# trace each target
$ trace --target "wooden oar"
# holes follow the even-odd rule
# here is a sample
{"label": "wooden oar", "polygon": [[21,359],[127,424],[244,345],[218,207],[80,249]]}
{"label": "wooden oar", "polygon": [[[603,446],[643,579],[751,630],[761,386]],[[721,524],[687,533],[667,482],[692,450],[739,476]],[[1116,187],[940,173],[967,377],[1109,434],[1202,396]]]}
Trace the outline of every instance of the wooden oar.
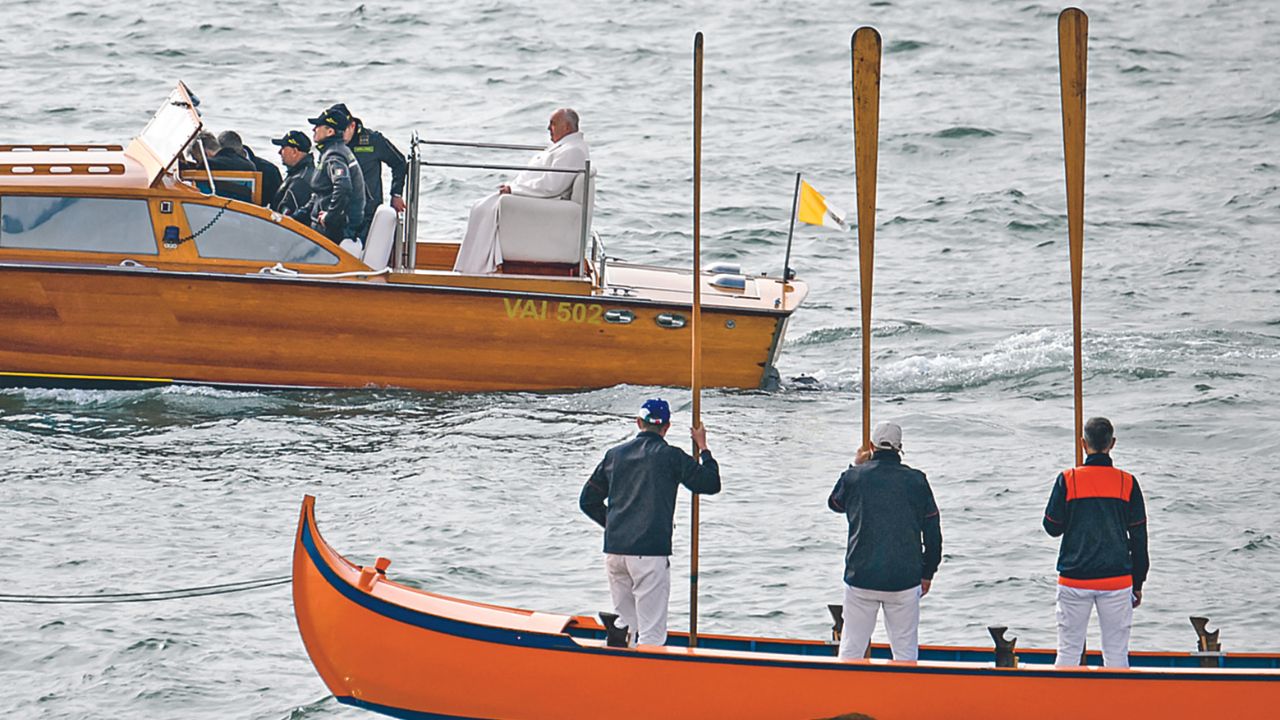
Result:
{"label": "wooden oar", "polygon": [[[700,427],[701,355],[700,312],[701,283],[700,270],[700,192],[703,70],[703,35],[699,31],[694,40],[693,191],[693,274],[692,278],[691,341],[692,348],[691,367],[692,416],[691,427]],[[698,493],[693,493],[691,511],[690,609],[689,647],[697,647],[699,525],[700,500]],[[700,455],[695,442],[693,452],[695,459]]]}
{"label": "wooden oar", "polygon": [[1083,227],[1086,107],[1087,48],[1088,17],[1082,10],[1073,7],[1061,11],[1058,24],[1062,114],[1072,293],[1073,331],[1075,450],[1075,465],[1083,464],[1083,455],[1080,440],[1083,434],[1082,369],[1082,271],[1084,232]]}
{"label": "wooden oar", "polygon": [[871,319],[874,261],[874,248],[881,50],[881,37],[876,29],[862,26],[855,31],[851,39],[852,71],[852,94],[857,202],[857,221],[861,293],[863,449],[870,446],[871,418]]}

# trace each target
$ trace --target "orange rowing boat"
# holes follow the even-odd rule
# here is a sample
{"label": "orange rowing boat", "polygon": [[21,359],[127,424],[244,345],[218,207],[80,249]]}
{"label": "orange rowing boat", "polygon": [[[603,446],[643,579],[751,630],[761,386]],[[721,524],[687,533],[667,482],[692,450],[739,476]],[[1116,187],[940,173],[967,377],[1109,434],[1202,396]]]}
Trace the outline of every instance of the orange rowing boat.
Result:
{"label": "orange rowing boat", "polygon": [[[931,718],[1042,719],[1096,717],[1100,708],[1112,708],[1127,720],[1180,718],[1191,714],[1242,719],[1273,717],[1280,704],[1280,654],[1133,653],[1129,670],[1054,669],[1051,650],[1023,650],[1017,668],[995,668],[993,650],[969,647],[922,646],[918,664],[897,664],[887,659],[887,648],[874,646],[871,660],[839,661],[835,645],[821,641],[701,635],[696,649],[683,646],[688,636],[672,634],[674,646],[619,649],[605,647],[603,626],[587,617],[508,608],[447,597],[402,585],[387,578],[388,559],[363,568],[350,562],[326,543],[316,527],[313,496],[302,503],[293,556],[293,592],[296,618],[304,644],[321,678],[340,702],[402,718],[637,718],[871,718],[882,720]],[[1202,668],[1207,656],[1216,667]]]}

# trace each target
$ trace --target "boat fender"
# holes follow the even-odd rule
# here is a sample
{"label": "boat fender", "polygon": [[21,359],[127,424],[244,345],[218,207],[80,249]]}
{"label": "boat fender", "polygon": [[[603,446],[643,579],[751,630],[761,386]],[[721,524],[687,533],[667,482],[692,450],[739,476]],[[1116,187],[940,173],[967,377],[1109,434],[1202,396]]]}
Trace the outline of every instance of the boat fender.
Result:
{"label": "boat fender", "polygon": [[1018,658],[1014,652],[1017,638],[1005,638],[1004,635],[1007,630],[1006,626],[988,626],[988,630],[995,644],[995,666],[1002,668],[1018,668]]}

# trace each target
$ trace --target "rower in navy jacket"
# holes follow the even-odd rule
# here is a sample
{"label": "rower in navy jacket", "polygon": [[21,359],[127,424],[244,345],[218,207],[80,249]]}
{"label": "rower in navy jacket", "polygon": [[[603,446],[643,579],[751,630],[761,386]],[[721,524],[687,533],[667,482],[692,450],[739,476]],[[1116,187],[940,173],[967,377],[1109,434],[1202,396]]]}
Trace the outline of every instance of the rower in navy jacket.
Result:
{"label": "rower in navy jacket", "polygon": [[1133,611],[1142,601],[1142,590],[1149,568],[1145,504],[1135,476],[1114,467],[1109,453],[1115,445],[1114,429],[1108,418],[1096,417],[1086,422],[1081,443],[1087,455],[1083,466],[1065,470],[1057,476],[1042,524],[1051,537],[1062,536],[1057,566],[1059,574],[1056,608],[1058,632],[1057,667],[1079,666],[1092,607],[1097,606],[1105,667],[1128,668],[1128,652]]}
{"label": "rower in navy jacket", "polygon": [[918,629],[921,597],[928,593],[941,560],[942,537],[939,512],[925,474],[901,462],[902,432],[898,424],[887,422],[878,424],[870,435],[871,447],[859,450],[854,463],[840,477],[827,500],[830,510],[847,515],[848,537],[844,578],[843,628],[839,653],[841,659],[863,658],[882,607],[894,661],[915,661],[918,657]]}
{"label": "rower in navy jacket", "polygon": [[[605,529],[604,542],[607,574],[619,629],[629,629],[629,645],[662,645],[666,644],[674,509],[678,488],[682,483],[694,493],[717,494],[721,488],[718,465],[707,448],[705,428],[700,425],[690,431],[699,452],[701,464],[679,448],[667,444],[664,438],[670,426],[670,408],[661,398],[645,401],[635,422],[640,431],[636,437],[609,450],[581,491],[580,509]],[[628,644],[625,639],[610,637],[610,644]]]}

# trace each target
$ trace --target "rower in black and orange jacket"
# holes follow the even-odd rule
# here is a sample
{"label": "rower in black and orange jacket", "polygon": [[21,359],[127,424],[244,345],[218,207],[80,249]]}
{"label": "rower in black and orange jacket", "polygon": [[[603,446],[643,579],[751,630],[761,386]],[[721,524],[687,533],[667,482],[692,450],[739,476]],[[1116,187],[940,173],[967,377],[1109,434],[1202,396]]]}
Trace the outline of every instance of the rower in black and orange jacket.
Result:
{"label": "rower in black and orange jacket", "polygon": [[1057,562],[1058,584],[1059,665],[1075,665],[1079,660],[1089,616],[1089,606],[1096,603],[1103,632],[1104,663],[1115,668],[1127,666],[1128,641],[1133,609],[1141,603],[1142,587],[1149,571],[1147,520],[1141,488],[1134,475],[1114,467],[1110,452],[1115,443],[1113,425],[1105,418],[1092,418],[1087,424],[1081,441],[1087,455],[1083,465],[1062,471],[1056,478],[1042,523],[1049,535],[1062,538]]}

